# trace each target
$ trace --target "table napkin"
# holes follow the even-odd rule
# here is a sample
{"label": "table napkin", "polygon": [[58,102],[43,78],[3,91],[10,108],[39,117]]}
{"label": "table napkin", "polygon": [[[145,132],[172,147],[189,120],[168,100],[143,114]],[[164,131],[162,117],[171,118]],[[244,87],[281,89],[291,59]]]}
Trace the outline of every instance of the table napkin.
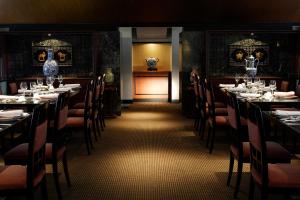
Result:
{"label": "table napkin", "polygon": [[16,96],[4,95],[0,95],[0,99],[5,99],[12,100],[16,100],[20,97]]}
{"label": "table napkin", "polygon": [[294,96],[295,94],[295,92],[294,91],[290,91],[288,92],[274,92],[274,96],[277,97],[283,97]]}
{"label": "table napkin", "polygon": [[246,97],[255,98],[262,96],[260,94],[254,93],[240,93],[241,98],[242,97]]}
{"label": "table napkin", "polygon": [[235,87],[235,84],[219,84],[219,87],[223,87],[230,88],[228,87],[232,88],[230,87]]}
{"label": "table napkin", "polygon": [[11,117],[15,117],[23,115],[24,111],[22,109],[19,109],[15,110],[10,110],[0,111],[0,117],[10,118]]}
{"label": "table napkin", "polygon": [[300,111],[294,111],[280,110],[275,110],[274,113],[275,114],[277,115],[288,116],[300,115]]}
{"label": "table napkin", "polygon": [[47,99],[57,99],[59,94],[57,93],[54,93],[50,94],[44,94],[36,95],[36,98]]}

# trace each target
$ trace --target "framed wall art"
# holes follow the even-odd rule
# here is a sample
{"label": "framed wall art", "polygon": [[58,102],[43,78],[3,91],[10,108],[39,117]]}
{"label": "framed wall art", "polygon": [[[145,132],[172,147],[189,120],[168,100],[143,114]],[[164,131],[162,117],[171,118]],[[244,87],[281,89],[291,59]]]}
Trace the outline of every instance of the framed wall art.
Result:
{"label": "framed wall art", "polygon": [[48,54],[48,49],[53,49],[54,54],[54,58],[57,62],[59,66],[72,66],[72,45],[64,41],[55,39],[48,39],[50,40],[45,40],[37,42],[32,42],[32,60],[33,66],[43,66],[44,62],[47,60]]}
{"label": "framed wall art", "polygon": [[268,65],[269,63],[269,45],[260,41],[259,41],[252,39],[245,39],[240,41],[233,43],[229,45],[229,65],[232,66],[245,66],[245,60],[248,56],[252,55],[259,61],[259,65]]}

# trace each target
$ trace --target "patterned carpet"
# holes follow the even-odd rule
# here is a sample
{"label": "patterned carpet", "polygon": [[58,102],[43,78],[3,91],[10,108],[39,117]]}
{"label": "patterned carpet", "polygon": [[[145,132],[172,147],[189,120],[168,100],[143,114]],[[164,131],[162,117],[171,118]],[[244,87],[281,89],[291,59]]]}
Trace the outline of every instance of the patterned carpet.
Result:
{"label": "patterned carpet", "polygon": [[[128,108],[122,110],[122,116],[106,120],[106,127],[101,139],[95,143],[95,148],[90,156],[86,155],[85,146],[83,145],[81,132],[74,133],[69,146],[69,163],[72,187],[68,189],[63,175],[59,179],[62,185],[64,200],[84,199],[91,200],[138,199],[162,199],[166,200],[173,199],[215,199],[222,200],[233,198],[233,188],[226,186],[228,167],[228,143],[226,133],[218,134],[214,152],[210,155],[204,146],[204,141],[200,141],[193,131],[193,120],[183,117],[180,113],[180,105],[164,103],[135,103]],[[245,165],[241,188],[240,199],[247,199],[248,187],[249,166]],[[57,199],[51,175],[49,173],[48,182],[48,190],[50,199]],[[236,182],[233,176],[232,184]]]}

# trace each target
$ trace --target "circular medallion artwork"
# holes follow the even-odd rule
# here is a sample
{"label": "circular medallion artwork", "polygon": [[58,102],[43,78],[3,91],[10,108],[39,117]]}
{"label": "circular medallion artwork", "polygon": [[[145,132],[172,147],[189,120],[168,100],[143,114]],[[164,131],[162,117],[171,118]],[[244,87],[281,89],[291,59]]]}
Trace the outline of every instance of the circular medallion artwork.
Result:
{"label": "circular medallion artwork", "polygon": [[244,59],[247,57],[248,53],[243,49],[235,49],[232,53],[231,58],[232,56],[232,59],[236,62],[244,62]]}
{"label": "circular medallion artwork", "polygon": [[256,59],[260,62],[264,62],[266,60],[267,56],[268,56],[266,51],[262,48],[257,48],[259,49],[255,49],[252,53],[252,54],[255,58]]}

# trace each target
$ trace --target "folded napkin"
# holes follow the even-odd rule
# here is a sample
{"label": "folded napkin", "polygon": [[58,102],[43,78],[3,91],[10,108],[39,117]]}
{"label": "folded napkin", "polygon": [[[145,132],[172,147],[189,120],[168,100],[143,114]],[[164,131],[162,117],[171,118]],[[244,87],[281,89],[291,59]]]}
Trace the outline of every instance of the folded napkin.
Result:
{"label": "folded napkin", "polygon": [[54,91],[61,92],[67,92],[71,90],[72,89],[67,87],[65,88],[55,88]]}
{"label": "folded napkin", "polygon": [[34,96],[37,98],[44,99],[57,99],[59,94],[57,93],[52,93],[50,94],[42,94]]}
{"label": "folded napkin", "polygon": [[24,111],[20,109],[16,110],[10,110],[0,111],[0,117],[10,118],[11,117],[15,117],[23,115]]}
{"label": "folded napkin", "polygon": [[288,92],[274,92],[274,96],[277,97],[285,97],[294,96],[295,94],[295,92],[294,91],[290,91]]}
{"label": "folded napkin", "polygon": [[240,93],[241,98],[242,97],[246,97],[255,98],[262,96],[260,94],[254,93]]}
{"label": "folded napkin", "polygon": [[72,87],[72,88],[76,87],[80,87],[80,84],[66,84],[62,87]]}
{"label": "folded napkin", "polygon": [[18,89],[18,93],[21,93],[28,92],[26,93],[31,92],[34,90],[27,90],[29,89],[24,90],[22,89]]}
{"label": "folded napkin", "polygon": [[231,88],[228,88],[228,91],[235,92],[240,92],[248,90],[247,89],[243,87],[235,87]]}
{"label": "folded napkin", "polygon": [[275,110],[274,113],[275,114],[277,115],[288,116],[300,115],[300,111],[295,111],[289,110],[291,111],[283,110]]}
{"label": "folded napkin", "polygon": [[235,84],[219,84],[219,87],[224,87],[228,88],[231,87],[235,87]]}
{"label": "folded napkin", "polygon": [[0,95],[0,99],[5,99],[12,100],[16,100],[20,97],[16,96],[4,95]]}

